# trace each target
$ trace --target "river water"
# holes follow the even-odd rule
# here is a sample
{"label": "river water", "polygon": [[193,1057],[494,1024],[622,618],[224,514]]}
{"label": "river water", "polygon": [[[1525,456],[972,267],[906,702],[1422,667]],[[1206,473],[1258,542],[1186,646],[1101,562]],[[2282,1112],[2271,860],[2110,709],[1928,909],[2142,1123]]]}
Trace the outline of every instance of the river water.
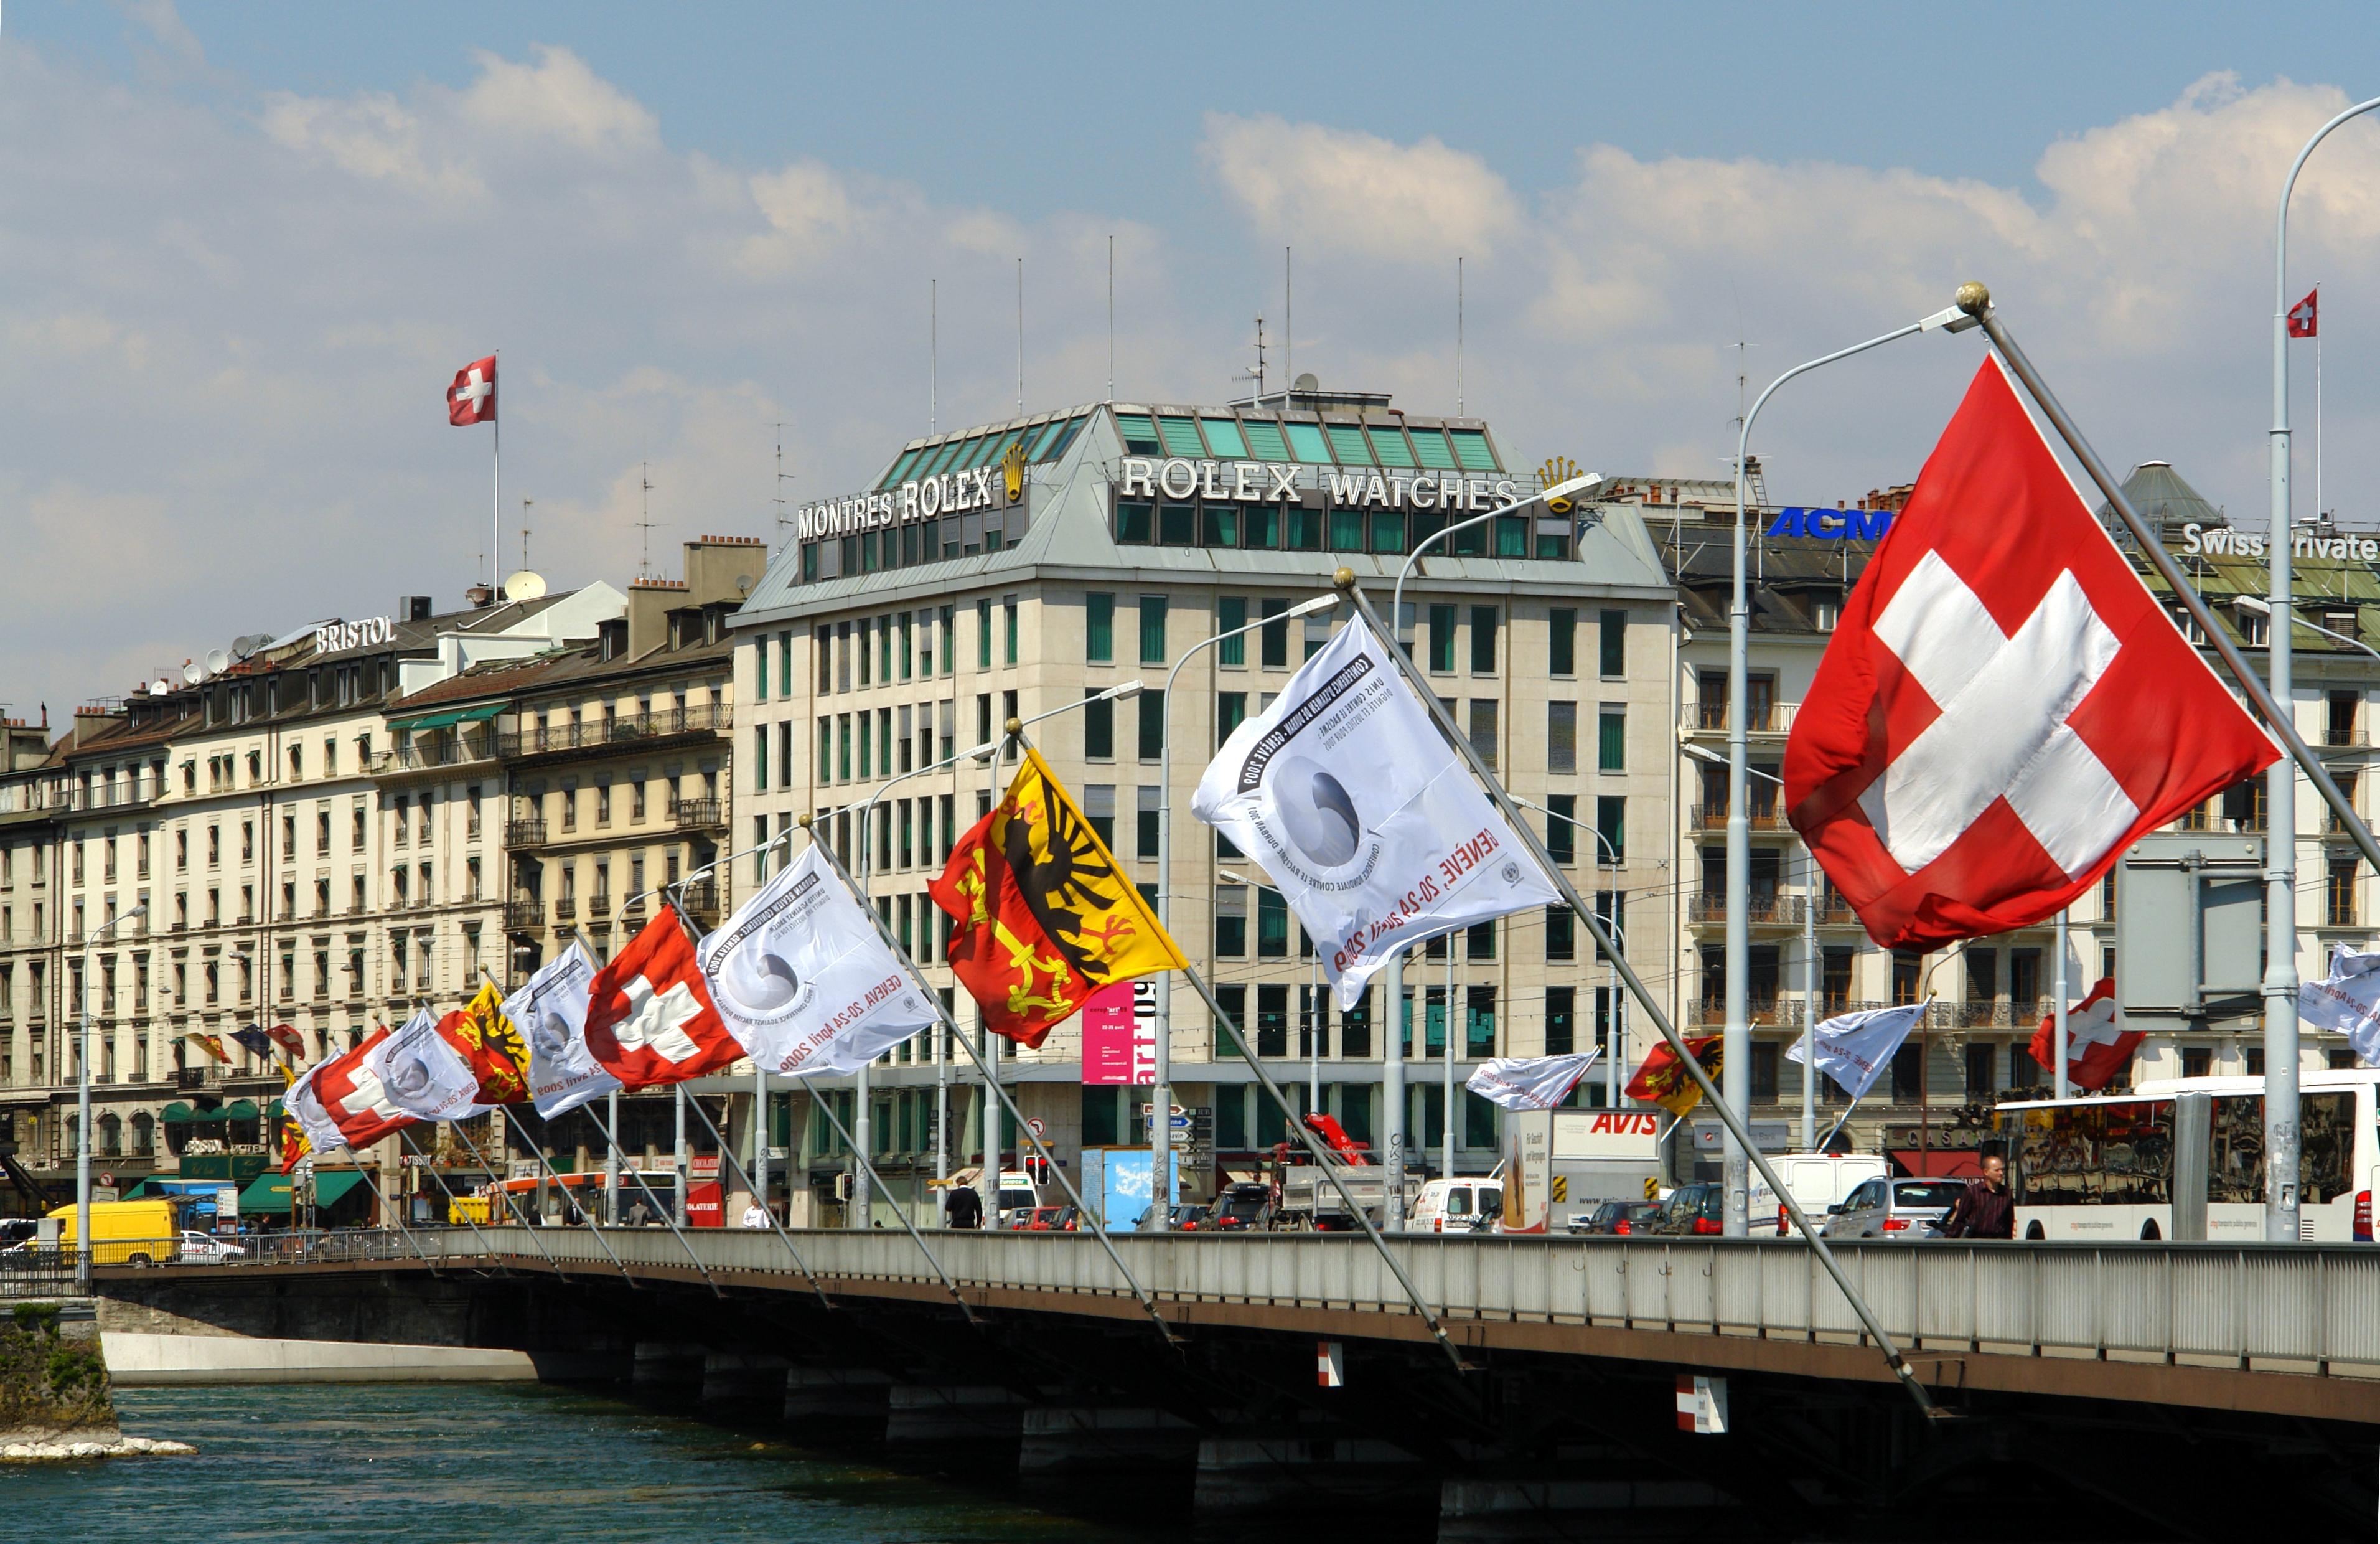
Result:
{"label": "river water", "polygon": [[1190,1541],[1176,1501],[1148,1527],[1064,1515],[1018,1501],[997,1473],[967,1484],[880,1468],[868,1458],[796,1447],[765,1421],[738,1427],[570,1389],[523,1383],[366,1384],[117,1390],[116,1400],[127,1434],[190,1441],[200,1455],[0,1467],[0,1538],[115,1544],[411,1539],[520,1544],[596,1540],[645,1544],[754,1539],[871,1544],[932,1540],[990,1544],[1129,1544],[1140,1540]]}

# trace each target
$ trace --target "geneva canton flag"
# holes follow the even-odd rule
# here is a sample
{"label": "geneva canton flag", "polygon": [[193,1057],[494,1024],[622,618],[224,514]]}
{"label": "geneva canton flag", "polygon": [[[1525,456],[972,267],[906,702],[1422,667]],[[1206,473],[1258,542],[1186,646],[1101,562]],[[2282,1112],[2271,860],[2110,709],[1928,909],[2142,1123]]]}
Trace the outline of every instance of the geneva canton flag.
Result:
{"label": "geneva canton flag", "polygon": [[696,953],[722,1019],[756,1064],[768,1072],[803,1076],[850,1074],[939,1019],[913,976],[885,943],[868,915],[812,845],[754,894],[727,922],[699,943]]}
{"label": "geneva canton flag", "polygon": [[1343,1011],[1359,1002],[1367,981],[1397,951],[1479,922],[1560,902],[1557,892],[1450,747],[1367,625],[1347,625],[1300,670],[1270,709],[1241,724],[1203,775],[1192,803],[1198,819],[1221,830],[1272,879],[1305,927]]}
{"label": "geneva canton flag", "polygon": [[597,1062],[584,1041],[584,1032],[595,967],[582,945],[574,942],[566,951],[539,969],[503,1006],[503,1015],[522,1030],[528,1047],[530,1097],[540,1116],[548,1120],[620,1088],[623,1085]]}

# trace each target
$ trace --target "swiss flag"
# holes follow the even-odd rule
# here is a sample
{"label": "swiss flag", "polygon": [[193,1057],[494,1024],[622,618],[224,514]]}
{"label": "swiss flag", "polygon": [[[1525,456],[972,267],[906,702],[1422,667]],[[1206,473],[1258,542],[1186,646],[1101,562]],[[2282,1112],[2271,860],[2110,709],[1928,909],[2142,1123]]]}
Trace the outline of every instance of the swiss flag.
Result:
{"label": "swiss flag", "polygon": [[307,1050],[302,1033],[288,1024],[279,1024],[267,1028],[264,1032],[273,1044],[279,1047],[293,1058],[302,1057]]}
{"label": "swiss flag", "polygon": [[665,908],[598,973],[590,986],[585,1043],[599,1063],[628,1089],[679,1082],[725,1068],[746,1053],[722,1023],[698,967],[692,946],[672,912]]}
{"label": "swiss flag", "polygon": [[2318,310],[2318,288],[2311,292],[2287,313],[2287,334],[2290,339],[2317,337]]}
{"label": "swiss flag", "polygon": [[496,420],[496,357],[491,356],[468,365],[457,371],[446,395],[451,426],[466,426]]}
{"label": "swiss flag", "polygon": [[[2099,1090],[2128,1064],[2145,1032],[2119,1028],[2112,978],[2102,979],[2080,1002],[2070,1007],[2068,1015],[2068,1082],[2083,1090]],[[2044,1019],[2029,1046],[2030,1056],[2043,1068],[2055,1068],[2055,1014]]]}
{"label": "swiss flag", "polygon": [[[354,1049],[322,1063],[304,1075],[290,1091],[290,1101],[321,1151],[341,1145],[358,1152],[397,1129],[419,1123],[390,1101],[378,1076],[366,1064],[366,1054],[392,1033],[382,1025]],[[335,1128],[337,1142],[323,1141],[324,1127]]]}
{"label": "swiss flag", "polygon": [[1914,950],[2030,925],[2052,915],[2090,887],[2130,843],[2272,762],[2277,752],[2181,635],[2077,495],[1994,359],[1987,359],[1851,597],[1792,726],[1783,768],[1790,818],[1879,946]]}

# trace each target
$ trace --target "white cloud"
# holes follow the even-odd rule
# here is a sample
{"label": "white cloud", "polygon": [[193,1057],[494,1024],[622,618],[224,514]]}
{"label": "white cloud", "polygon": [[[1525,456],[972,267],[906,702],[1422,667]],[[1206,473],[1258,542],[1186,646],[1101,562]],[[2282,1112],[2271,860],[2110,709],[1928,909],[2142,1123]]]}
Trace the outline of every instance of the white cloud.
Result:
{"label": "white cloud", "polygon": [[654,151],[662,144],[658,121],[648,109],[594,73],[575,53],[565,48],[537,45],[535,64],[518,64],[482,50],[475,55],[481,70],[479,79],[464,92],[458,104],[461,119],[481,133],[509,139],[547,139],[587,152],[620,154]]}
{"label": "white cloud", "polygon": [[420,197],[446,204],[483,201],[488,189],[468,160],[442,155],[429,147],[421,118],[387,93],[371,92],[343,99],[304,98],[284,94],[272,99],[261,119],[264,129],[273,140],[287,149],[322,159],[354,177],[389,182]]}
{"label": "white cloud", "polygon": [[1507,185],[1476,156],[1453,150],[1432,136],[1405,146],[1367,133],[1289,122],[1270,115],[1245,117],[1208,115],[1203,150],[1216,178],[1259,230],[1270,237],[1383,260],[1439,262],[1462,253],[1490,253],[1521,225],[1520,210]]}

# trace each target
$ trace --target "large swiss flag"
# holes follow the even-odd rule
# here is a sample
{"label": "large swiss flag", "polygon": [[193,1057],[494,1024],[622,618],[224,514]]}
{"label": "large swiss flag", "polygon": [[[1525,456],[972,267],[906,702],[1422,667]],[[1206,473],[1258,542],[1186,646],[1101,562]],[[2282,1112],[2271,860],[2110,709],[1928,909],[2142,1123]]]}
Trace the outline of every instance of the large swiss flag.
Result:
{"label": "large swiss flag", "polygon": [[2051,916],[2088,888],[2132,841],[2273,761],[2278,752],[2186,640],[2077,495],[1994,359],[1986,359],[1852,595],[1793,725],[1783,767],[1790,819],[1880,946],[1915,950],[2028,925]]}
{"label": "large swiss flag", "polygon": [[596,1060],[627,1089],[682,1081],[725,1068],[746,1054],[722,1020],[698,967],[695,954],[673,910],[664,908],[599,972],[590,985],[585,1042]]}
{"label": "large swiss flag", "polygon": [[390,1100],[382,1083],[367,1064],[368,1053],[390,1037],[391,1031],[382,1025],[354,1049],[318,1064],[297,1080],[286,1096],[287,1106],[296,1112],[318,1154],[343,1146],[358,1153],[393,1132],[419,1122]]}

